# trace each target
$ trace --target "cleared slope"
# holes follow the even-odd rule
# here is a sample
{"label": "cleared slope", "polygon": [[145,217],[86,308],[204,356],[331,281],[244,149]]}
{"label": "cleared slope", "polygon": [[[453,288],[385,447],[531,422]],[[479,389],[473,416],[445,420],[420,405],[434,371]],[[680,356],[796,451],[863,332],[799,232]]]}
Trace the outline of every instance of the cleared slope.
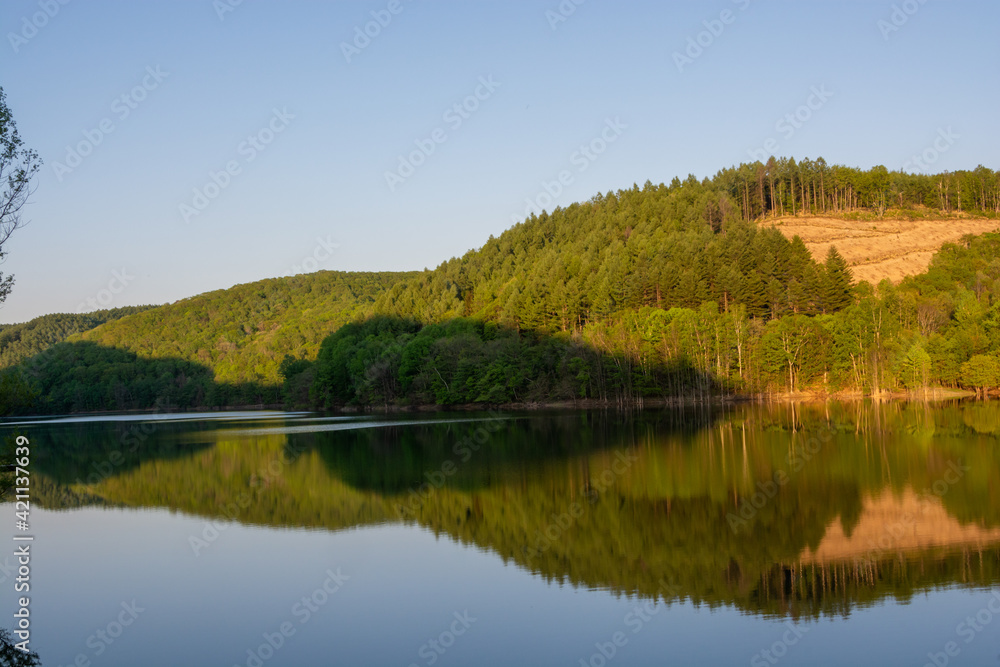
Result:
{"label": "cleared slope", "polygon": [[768,221],[761,226],[775,227],[790,239],[797,234],[803,240],[815,259],[822,261],[831,245],[835,245],[850,265],[856,281],[865,280],[875,285],[884,278],[897,283],[905,277],[921,273],[926,270],[934,253],[945,243],[954,242],[968,234],[976,235],[997,230],[1000,226],[1000,221],[986,218],[962,217],[910,220],[900,219],[866,220],[862,221],[820,216],[790,216]]}

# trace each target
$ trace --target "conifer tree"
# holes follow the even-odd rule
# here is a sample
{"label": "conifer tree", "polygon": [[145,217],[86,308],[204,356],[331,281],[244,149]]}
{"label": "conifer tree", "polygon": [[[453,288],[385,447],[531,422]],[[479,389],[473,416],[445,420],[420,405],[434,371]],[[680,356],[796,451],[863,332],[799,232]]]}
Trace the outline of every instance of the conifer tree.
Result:
{"label": "conifer tree", "polygon": [[836,312],[850,305],[852,301],[851,293],[852,275],[847,263],[833,245],[828,250],[825,266],[825,278],[822,291],[822,305],[824,312],[829,313]]}

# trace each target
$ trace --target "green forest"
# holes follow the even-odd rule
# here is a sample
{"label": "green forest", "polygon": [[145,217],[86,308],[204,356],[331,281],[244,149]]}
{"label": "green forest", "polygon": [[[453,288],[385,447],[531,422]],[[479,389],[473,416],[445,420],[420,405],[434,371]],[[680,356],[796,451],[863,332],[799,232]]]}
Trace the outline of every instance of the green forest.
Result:
{"label": "green forest", "polygon": [[758,224],[769,217],[821,213],[850,219],[979,217],[1000,219],[1000,174],[986,168],[928,176],[827,165],[824,160],[773,160],[722,170],[712,178],[675,178],[670,184],[635,186],[528,218],[482,246],[433,269],[408,273],[319,273],[237,286],[123,317],[66,339],[6,370],[0,382],[14,396],[6,411],[62,412],[150,408],[165,401],[177,409],[231,405],[282,405],[319,408],[594,401],[612,404],[810,392],[878,395],[938,387],[986,392],[1000,386],[1000,235],[986,234],[941,247],[927,272],[899,283],[855,284],[848,265],[836,250],[814,259],[800,240]]}
{"label": "green forest", "polygon": [[107,322],[150,309],[156,306],[137,306],[95,311],[83,314],[56,314],[40,316],[26,323],[4,325],[0,325],[0,370],[15,366],[75,334],[87,331]]}
{"label": "green forest", "polygon": [[[67,338],[0,375],[0,395],[6,396],[5,411],[58,413],[159,407],[176,409],[228,405],[278,404],[283,400],[279,364],[288,353],[315,357],[324,335],[365,314],[378,294],[410,273],[352,273],[323,271],[312,274],[266,280],[211,292],[112,321]],[[73,316],[54,316],[36,328],[52,329],[51,323]]]}

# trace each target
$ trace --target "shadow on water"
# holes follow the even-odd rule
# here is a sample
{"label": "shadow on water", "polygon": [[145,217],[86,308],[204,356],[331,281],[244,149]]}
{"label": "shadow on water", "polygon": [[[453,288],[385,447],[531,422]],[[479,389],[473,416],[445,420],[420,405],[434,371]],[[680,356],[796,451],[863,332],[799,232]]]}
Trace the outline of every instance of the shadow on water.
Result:
{"label": "shadow on water", "polygon": [[[473,414],[451,422],[428,421],[421,424],[315,434],[310,443],[318,452],[331,473],[357,489],[375,491],[388,495],[406,494],[425,485],[471,491],[508,482],[512,478],[544,476],[552,466],[565,465],[567,461],[599,452],[633,446],[651,430],[675,437],[695,434],[723,414],[722,410],[715,408],[630,413],[596,410],[591,411],[538,413],[496,412]],[[477,418],[469,424],[467,418]]]}

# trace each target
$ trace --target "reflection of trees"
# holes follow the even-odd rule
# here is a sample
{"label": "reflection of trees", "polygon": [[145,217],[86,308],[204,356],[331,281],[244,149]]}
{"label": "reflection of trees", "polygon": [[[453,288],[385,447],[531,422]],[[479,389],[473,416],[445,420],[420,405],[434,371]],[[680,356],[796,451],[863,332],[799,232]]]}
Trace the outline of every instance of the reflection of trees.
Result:
{"label": "reflection of trees", "polygon": [[[483,422],[454,422],[312,433],[240,435],[227,426],[201,434],[163,429],[112,475],[92,485],[72,485],[73,500],[169,508],[207,517],[226,515],[245,523],[337,529],[400,520],[399,505],[407,505],[407,519],[462,543],[478,545],[548,579],[649,597],[660,595],[664,582],[680,586],[681,596],[711,605],[731,604],[756,613],[804,615],[838,613],[891,596],[906,599],[915,591],[946,584],[985,586],[1000,582],[1000,547],[941,548],[912,553],[886,552],[869,561],[804,562],[801,554],[816,549],[830,525],[839,520],[848,538],[861,519],[864,499],[882,493],[920,492],[940,480],[952,462],[962,460],[971,470],[939,500],[950,517],[982,527],[1000,526],[1000,452],[993,437],[969,427],[969,405],[928,406],[893,403],[878,405],[756,406],[715,413],[647,412],[629,416],[582,412],[504,420],[465,461],[454,446],[473,438]],[[76,480],[121,436],[79,432],[73,455],[56,466],[59,479]],[[745,529],[734,532],[727,519],[780,471],[789,480],[746,518]],[[598,483],[621,451],[638,458],[634,464]],[[411,493],[451,462],[456,468],[419,494]]]}
{"label": "reflection of trees", "polygon": [[192,453],[211,445],[193,434],[194,424],[158,422],[152,421],[82,422],[49,425],[44,428],[34,427],[32,465],[52,479],[66,485],[102,479],[120,474],[138,466],[144,461],[191,457]]}

